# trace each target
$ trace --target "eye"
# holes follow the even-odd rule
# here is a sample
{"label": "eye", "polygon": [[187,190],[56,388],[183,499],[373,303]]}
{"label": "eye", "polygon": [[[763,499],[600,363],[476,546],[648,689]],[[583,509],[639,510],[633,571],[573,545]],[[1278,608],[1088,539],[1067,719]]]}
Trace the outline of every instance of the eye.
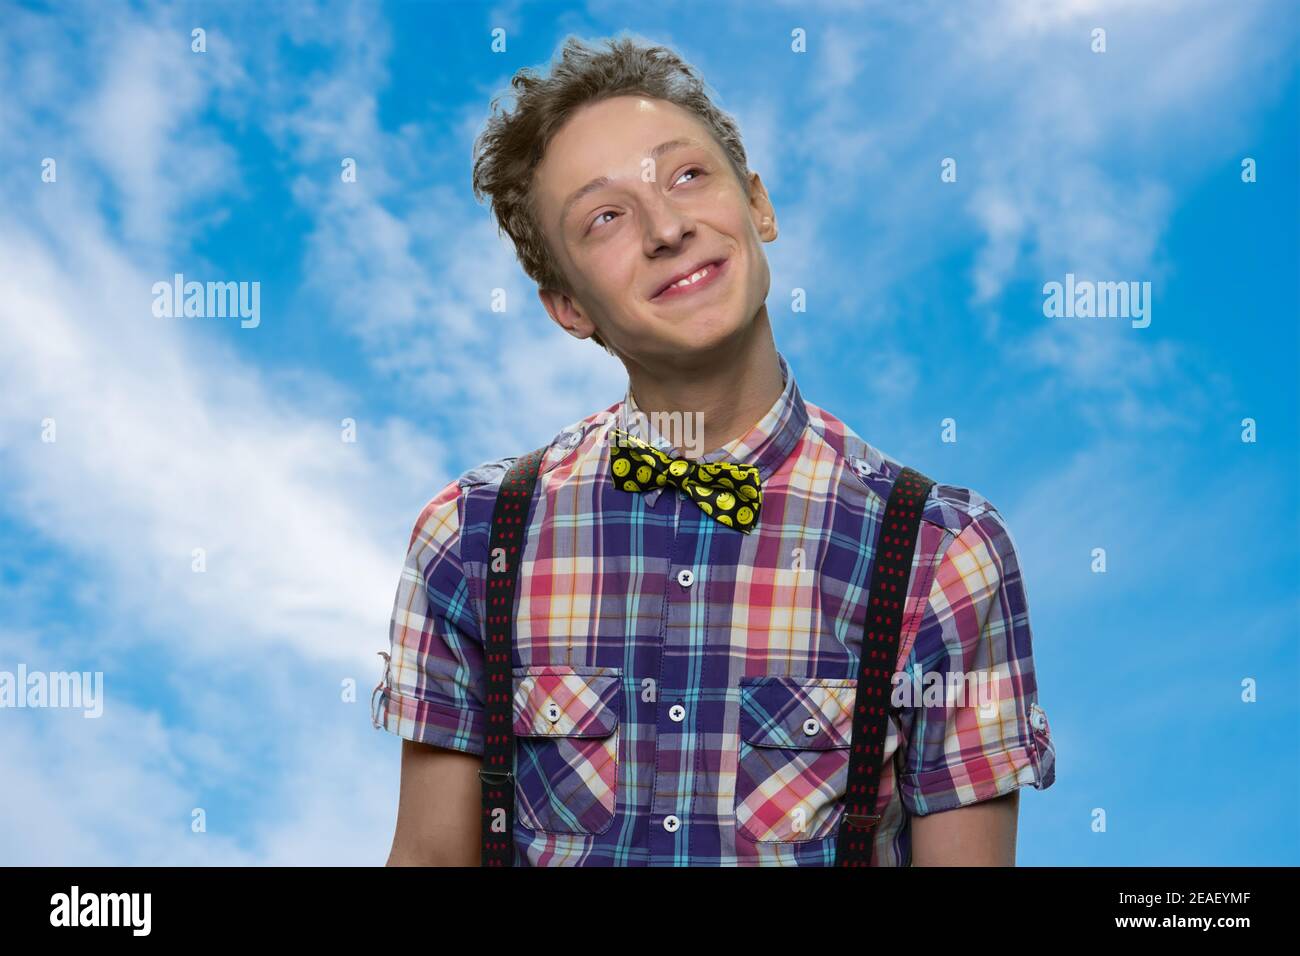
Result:
{"label": "eye", "polygon": [[[694,172],[697,174],[696,178],[699,178],[699,174],[703,174],[704,171],[698,167],[690,167],[681,174],[683,176],[690,172]],[[677,181],[680,183],[681,179],[680,175]]]}
{"label": "eye", "polygon": [[592,221],[587,230],[589,232],[598,225],[600,224],[601,217],[608,215],[618,215],[614,210],[607,210],[598,214]]}

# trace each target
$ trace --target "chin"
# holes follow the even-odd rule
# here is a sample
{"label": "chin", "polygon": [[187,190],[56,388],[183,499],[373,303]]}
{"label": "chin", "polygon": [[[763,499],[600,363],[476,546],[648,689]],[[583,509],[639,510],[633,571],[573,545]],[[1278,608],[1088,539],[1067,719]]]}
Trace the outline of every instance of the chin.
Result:
{"label": "chin", "polygon": [[741,336],[750,323],[730,317],[709,318],[691,322],[688,327],[672,330],[675,334],[670,334],[670,348],[678,352],[703,355],[720,350],[733,348],[737,338]]}

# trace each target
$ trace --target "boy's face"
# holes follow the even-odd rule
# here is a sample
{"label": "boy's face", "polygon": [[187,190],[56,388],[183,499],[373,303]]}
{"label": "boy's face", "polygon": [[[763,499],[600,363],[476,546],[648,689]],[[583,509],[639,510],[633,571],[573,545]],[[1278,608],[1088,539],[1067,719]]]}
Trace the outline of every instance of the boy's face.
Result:
{"label": "boy's face", "polygon": [[[552,141],[535,173],[536,206],[548,246],[575,290],[572,300],[551,289],[538,292],[551,317],[576,338],[587,338],[596,330],[615,351],[643,365],[699,366],[725,357],[747,332],[765,302],[771,277],[761,245],[777,236],[775,214],[757,173],[747,196],[725,154],[701,121],[677,105],[637,94],[616,97],[586,106],[569,119]],[[669,281],[697,270],[702,263],[716,263],[695,287],[661,292]],[[584,192],[582,188],[601,176],[609,181]]]}

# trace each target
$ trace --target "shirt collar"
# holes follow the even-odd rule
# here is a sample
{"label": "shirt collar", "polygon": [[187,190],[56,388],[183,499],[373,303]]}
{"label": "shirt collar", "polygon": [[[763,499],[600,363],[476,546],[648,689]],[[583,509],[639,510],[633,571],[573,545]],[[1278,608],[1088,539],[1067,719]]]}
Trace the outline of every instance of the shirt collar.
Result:
{"label": "shirt collar", "polygon": [[[693,460],[700,462],[727,461],[742,465],[753,465],[758,468],[761,480],[766,481],[787,459],[798,443],[809,421],[806,407],[785,357],[778,350],[777,355],[782,375],[783,391],[759,421],[739,437]],[[654,428],[650,416],[641,413],[634,399],[630,381],[623,401],[614,411],[613,426],[625,429],[634,436],[672,455],[679,454],[669,441]],[[652,506],[664,486],[656,486],[644,492],[648,504]]]}

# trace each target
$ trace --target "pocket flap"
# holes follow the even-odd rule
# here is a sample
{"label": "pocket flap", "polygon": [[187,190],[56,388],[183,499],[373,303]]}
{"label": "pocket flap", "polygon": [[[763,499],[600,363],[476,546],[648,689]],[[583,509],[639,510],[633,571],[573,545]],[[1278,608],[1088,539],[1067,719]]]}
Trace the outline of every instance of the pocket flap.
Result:
{"label": "pocket flap", "polygon": [[740,678],[740,731],[742,739],[751,745],[812,750],[847,748],[851,745],[852,720],[857,688],[857,679],[823,679],[757,676]]}
{"label": "pocket flap", "polygon": [[555,665],[515,669],[515,682],[513,731],[520,736],[606,737],[618,727],[621,684],[620,672],[617,668],[577,667]]}

